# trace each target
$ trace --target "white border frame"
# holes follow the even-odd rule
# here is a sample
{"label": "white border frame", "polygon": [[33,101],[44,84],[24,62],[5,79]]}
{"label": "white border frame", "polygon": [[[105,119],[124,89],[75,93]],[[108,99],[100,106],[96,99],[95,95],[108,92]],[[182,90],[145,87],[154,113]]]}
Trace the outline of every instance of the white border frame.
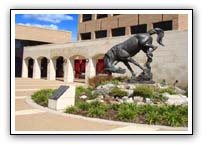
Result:
{"label": "white border frame", "polygon": [[193,84],[192,76],[193,70],[192,71],[193,66],[192,62],[193,52],[192,37],[193,39],[192,33],[193,29],[192,28],[192,21],[193,11],[191,10],[159,10],[151,9],[153,10],[147,9],[149,10],[134,10],[130,9],[126,10],[114,10],[104,9],[103,11],[99,10],[59,10],[61,9],[55,10],[38,10],[40,9],[34,10],[14,10],[16,9],[9,11],[11,12],[10,17],[11,15],[11,25],[10,23],[11,29],[11,38],[10,36],[11,42],[10,50],[11,56],[11,72],[10,76],[11,82],[11,95],[10,100],[11,104],[11,114],[10,118],[11,123],[10,134],[191,134],[193,133],[192,128],[193,130],[192,118],[193,112],[192,104],[193,90],[192,85],[188,85],[188,131],[16,131],[15,128],[15,14],[86,14],[84,13],[91,14],[116,14],[114,13],[123,14],[188,14],[188,84]]}

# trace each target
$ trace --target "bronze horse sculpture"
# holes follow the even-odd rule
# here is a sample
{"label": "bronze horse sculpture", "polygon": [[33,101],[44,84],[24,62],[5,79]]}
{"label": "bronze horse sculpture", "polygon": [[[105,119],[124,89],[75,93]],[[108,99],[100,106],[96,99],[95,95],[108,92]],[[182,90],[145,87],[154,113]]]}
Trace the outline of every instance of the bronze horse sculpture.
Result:
{"label": "bronze horse sculpture", "polygon": [[[137,66],[143,71],[141,75],[140,74],[141,80],[148,81],[150,81],[152,78],[151,68],[150,63],[152,62],[152,58],[153,56],[152,52],[158,48],[152,44],[153,40],[154,39],[150,36],[157,33],[157,41],[160,45],[164,46],[165,45],[161,42],[164,36],[164,32],[162,29],[158,28],[154,28],[146,33],[140,33],[133,36],[127,40],[114,46],[106,53],[104,57],[104,61],[105,71],[109,73],[119,73],[123,74],[126,70],[119,67],[120,68],[115,67],[115,66],[118,62],[122,62],[128,68],[132,75],[132,77],[135,77],[135,74],[131,67],[129,63],[132,63]],[[136,55],[141,49],[147,56],[147,61],[144,66],[145,66],[145,68],[141,66],[138,62],[135,61],[132,57]]]}

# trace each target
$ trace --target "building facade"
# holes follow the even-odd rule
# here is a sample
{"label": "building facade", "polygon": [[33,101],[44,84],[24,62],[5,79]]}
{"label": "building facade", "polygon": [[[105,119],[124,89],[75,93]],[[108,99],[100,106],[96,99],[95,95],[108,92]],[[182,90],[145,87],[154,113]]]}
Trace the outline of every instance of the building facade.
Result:
{"label": "building facade", "polygon": [[[104,75],[103,64],[103,58],[105,53],[113,46],[124,41],[136,33],[145,32],[154,27],[159,27],[165,30],[165,36],[163,40],[165,47],[159,46],[154,40],[154,45],[158,45],[158,49],[154,53],[153,61],[151,65],[153,74],[154,81],[158,81],[165,80],[172,83],[176,80],[178,80],[180,85],[186,86],[188,81],[188,32],[187,15],[147,15],[140,14],[132,15],[115,14],[113,15],[86,14],[84,15],[79,15],[78,30],[78,41],[73,43],[48,44],[24,47],[22,66],[22,78],[30,77],[36,79],[45,78],[49,80],[53,80],[62,78],[65,82],[73,82],[79,79],[87,83],[89,78],[99,75]],[[143,66],[146,61],[146,55],[141,51],[133,58]],[[137,67],[131,64],[132,67],[137,75],[141,73],[141,70]],[[122,68],[127,68],[121,63],[116,64]],[[126,76],[131,76],[130,72],[126,69]],[[117,31],[123,27],[123,33]],[[113,76],[119,76],[119,74],[112,73]],[[156,40],[156,35],[151,36]]]}
{"label": "building facade", "polygon": [[[29,26],[21,25],[16,25],[15,28],[15,76],[17,77],[21,77],[22,71],[22,64],[24,49],[22,49],[26,46],[33,46],[45,44],[60,43],[66,43],[71,42],[71,32],[57,30],[53,30],[42,28]],[[32,69],[29,69],[29,73],[31,77],[32,75]],[[34,62],[30,61],[29,64],[31,64]]]}
{"label": "building facade", "polygon": [[182,14],[81,14],[79,15],[78,24],[78,40],[91,40],[109,37],[114,37],[127,35],[131,35],[139,33],[144,33],[151,29],[156,27],[161,28],[165,31],[180,30],[187,30],[188,26],[187,21],[188,23],[187,16],[188,15]]}

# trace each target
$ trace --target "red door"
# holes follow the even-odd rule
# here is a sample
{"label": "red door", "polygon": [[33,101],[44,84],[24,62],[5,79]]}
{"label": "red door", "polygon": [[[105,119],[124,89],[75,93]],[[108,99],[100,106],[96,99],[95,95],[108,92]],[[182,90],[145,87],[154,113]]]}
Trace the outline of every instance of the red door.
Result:
{"label": "red door", "polygon": [[80,63],[78,59],[74,61],[74,66],[75,74],[75,78],[79,78],[80,76]]}
{"label": "red door", "polygon": [[86,60],[84,59],[76,59],[74,62],[75,77],[76,78],[85,78],[85,74],[86,64]]}

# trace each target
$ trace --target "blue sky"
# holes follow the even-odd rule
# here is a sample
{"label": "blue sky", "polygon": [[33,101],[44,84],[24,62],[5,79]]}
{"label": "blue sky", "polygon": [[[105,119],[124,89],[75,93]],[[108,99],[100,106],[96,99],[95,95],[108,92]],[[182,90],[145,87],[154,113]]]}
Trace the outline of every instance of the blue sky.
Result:
{"label": "blue sky", "polygon": [[71,31],[72,33],[72,40],[74,43],[77,39],[77,28],[78,18],[78,14],[16,14],[15,17],[16,24],[20,24],[24,25],[41,27],[46,28],[57,30],[64,30]]}

